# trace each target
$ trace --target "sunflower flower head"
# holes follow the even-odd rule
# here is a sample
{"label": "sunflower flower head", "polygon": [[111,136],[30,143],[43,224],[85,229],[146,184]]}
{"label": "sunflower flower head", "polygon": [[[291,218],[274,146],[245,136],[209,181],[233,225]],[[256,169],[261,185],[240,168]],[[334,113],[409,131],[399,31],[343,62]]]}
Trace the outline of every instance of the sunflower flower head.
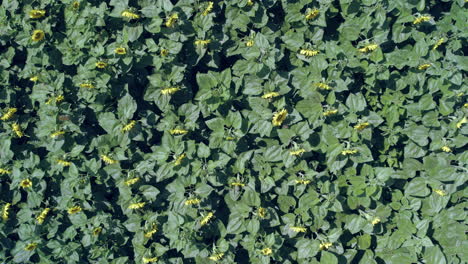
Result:
{"label": "sunflower flower head", "polygon": [[96,87],[91,83],[81,83],[80,86],[82,88],[86,88],[91,89]]}
{"label": "sunflower flower head", "polygon": [[444,38],[440,38],[434,45],[432,49],[432,50],[436,50],[439,46],[443,44],[445,40]]}
{"label": "sunflower flower head", "polygon": [[425,63],[427,64],[422,64],[418,66],[418,70],[425,70],[430,67],[431,67],[431,64]]}
{"label": "sunflower flower head", "polygon": [[417,18],[413,21],[414,26],[415,25],[425,22],[429,21],[433,18],[430,16],[424,15],[426,16],[421,16]]}
{"label": "sunflower flower head", "polygon": [[126,53],[126,49],[122,47],[119,47],[115,49],[114,52],[119,55],[125,55]]}
{"label": "sunflower flower head", "polygon": [[174,164],[177,166],[181,164],[183,160],[186,156],[186,154],[184,153],[180,155],[174,160]]}
{"label": "sunflower flower head", "polygon": [[358,49],[359,52],[363,53],[367,53],[371,52],[375,50],[379,47],[377,44],[369,44],[367,45],[362,48]]}
{"label": "sunflower flower head", "polygon": [[128,206],[128,209],[140,209],[144,207],[146,203],[147,202],[141,202],[137,203],[133,203]]}
{"label": "sunflower flower head", "polygon": [[129,19],[130,20],[139,19],[140,17],[141,16],[133,12],[126,10],[121,13],[121,16]]}
{"label": "sunflower flower head", "polygon": [[126,184],[124,185],[130,186],[134,184],[140,180],[140,178],[136,177],[131,179],[130,179],[124,182]]}
{"label": "sunflower flower head", "polygon": [[264,218],[266,217],[267,210],[264,208],[263,207],[259,207],[257,210],[257,213],[259,217],[263,219]]}
{"label": "sunflower flower head", "polygon": [[2,218],[4,221],[8,220],[9,216],[9,212],[11,205],[11,203],[7,203],[3,206],[2,213]]}
{"label": "sunflower flower head", "polygon": [[271,255],[272,253],[272,249],[268,247],[264,248],[261,250],[261,252],[262,254],[266,256]]}
{"label": "sunflower flower head", "polygon": [[27,251],[31,251],[35,249],[36,249],[37,245],[37,243],[30,243],[23,249]]}
{"label": "sunflower flower head", "polygon": [[184,202],[185,205],[195,205],[200,203],[201,201],[199,199],[195,198],[191,199],[189,199]]}
{"label": "sunflower flower head", "polygon": [[305,149],[301,148],[302,149],[293,150],[295,151],[291,151],[288,153],[292,156],[298,156],[304,153],[305,151]]}
{"label": "sunflower flower head", "polygon": [[102,231],[102,228],[101,227],[97,227],[93,229],[93,235],[95,236],[99,235]]}
{"label": "sunflower flower head", "polygon": [[202,226],[206,225],[214,216],[214,213],[213,212],[209,212],[208,214],[201,219],[200,224]]}
{"label": "sunflower flower head", "polygon": [[272,124],[275,126],[279,126],[283,123],[286,118],[288,114],[288,111],[285,109],[283,109],[277,112],[273,115]]}
{"label": "sunflower flower head", "polygon": [[289,229],[297,233],[305,232],[308,230],[304,227],[296,226],[291,226],[293,227],[289,227]]}
{"label": "sunflower flower head", "polygon": [[207,6],[204,11],[203,10],[202,16],[206,16],[213,10],[214,4],[211,0],[210,2],[208,2]]}
{"label": "sunflower flower head", "polygon": [[120,130],[123,132],[127,132],[131,130],[136,124],[136,122],[137,121],[133,120],[131,121]]}
{"label": "sunflower flower head", "polygon": [[438,189],[434,189],[434,192],[440,196],[446,196],[447,194],[444,190]]}
{"label": "sunflower flower head", "polygon": [[76,206],[72,207],[67,210],[68,214],[73,215],[71,214],[75,214],[82,211],[82,208],[79,206]]}
{"label": "sunflower flower head", "polygon": [[332,246],[333,244],[329,242],[322,242],[320,245],[319,249],[322,250],[326,250]]}
{"label": "sunflower flower head", "polygon": [[321,52],[317,50],[305,49],[301,49],[299,52],[300,55],[304,55],[306,57],[312,57],[317,55]]}
{"label": "sunflower flower head", "polygon": [[312,9],[310,9],[307,11],[305,16],[306,20],[312,20],[314,19],[319,15],[320,11],[316,8]]}
{"label": "sunflower flower head", "polygon": [[56,162],[57,164],[63,166],[63,167],[67,167],[71,165],[72,163],[68,161],[61,159],[57,159]]}
{"label": "sunflower flower head", "polygon": [[143,256],[142,261],[144,264],[156,262],[158,259],[157,257],[144,257]]}
{"label": "sunflower flower head", "polygon": [[452,150],[449,146],[443,146],[441,149],[443,151],[448,153],[453,151]]}
{"label": "sunflower flower head", "polygon": [[1,116],[0,119],[0,120],[5,121],[6,121],[12,118],[15,113],[17,112],[17,108],[9,108],[6,113]]}
{"label": "sunflower flower head", "polygon": [[106,62],[102,61],[99,61],[95,63],[96,68],[103,69],[106,67],[107,67],[108,64]]}
{"label": "sunflower flower head", "polygon": [[319,82],[314,85],[320,89],[327,90],[331,90],[331,88],[328,84],[321,82]]}
{"label": "sunflower flower head", "polygon": [[359,131],[361,131],[370,125],[368,122],[362,122],[364,123],[360,123],[354,126],[354,130],[355,129]]}
{"label": "sunflower flower head", "polygon": [[236,187],[243,187],[246,185],[244,183],[240,182],[234,182],[230,183],[231,186]]}
{"label": "sunflower flower head", "polygon": [[24,136],[24,135],[19,124],[15,123],[13,125],[12,123],[12,128],[13,132],[17,135],[16,136],[20,138]]}
{"label": "sunflower flower head", "polygon": [[114,164],[118,163],[117,162],[117,161],[113,159],[106,155],[101,155],[101,158],[104,162],[105,163],[109,165]]}
{"label": "sunflower flower head", "polygon": [[339,111],[335,109],[333,110],[328,110],[323,113],[324,116],[328,116],[337,114],[338,112]]}
{"label": "sunflower flower head", "polygon": [[59,137],[65,134],[65,132],[61,130],[54,132],[49,136],[54,139]]}
{"label": "sunflower flower head", "polygon": [[177,87],[169,87],[171,88],[166,88],[161,90],[161,94],[166,95],[171,95],[175,93],[181,89]]}
{"label": "sunflower flower head", "polygon": [[297,184],[306,185],[310,184],[311,181],[309,180],[300,179],[296,179],[295,182]]}
{"label": "sunflower flower head", "polygon": [[355,149],[347,149],[342,151],[341,150],[341,155],[352,155],[358,153],[359,151]]}
{"label": "sunflower flower head", "polygon": [[198,39],[196,40],[195,40],[194,44],[198,47],[206,47],[210,42],[211,44],[211,40],[202,40]]}
{"label": "sunflower flower head", "polygon": [[40,224],[41,224],[45,221],[45,217],[46,218],[48,214],[51,209],[49,208],[45,208],[45,209],[41,211],[41,212],[36,218],[37,222]]}
{"label": "sunflower flower head", "polygon": [[29,80],[33,82],[37,82],[39,80],[39,76],[36,75],[29,78]]}
{"label": "sunflower flower head", "polygon": [[0,168],[0,175],[10,174],[11,172],[11,171],[6,169]]}
{"label": "sunflower flower head", "polygon": [[20,182],[20,187],[24,188],[28,188],[32,187],[32,181],[29,179],[25,179]]}
{"label": "sunflower flower head", "polygon": [[248,47],[250,47],[254,46],[255,42],[253,39],[250,39],[246,41],[245,45]]}
{"label": "sunflower flower head", "polygon": [[34,30],[31,36],[31,39],[36,42],[38,42],[44,39],[45,35],[44,31],[42,30]]}
{"label": "sunflower flower head", "polygon": [[169,54],[169,50],[167,49],[161,49],[160,51],[160,55],[163,57],[165,57]]}
{"label": "sunflower flower head", "polygon": [[169,131],[171,135],[184,135],[188,133],[188,130],[180,129],[172,129]]}
{"label": "sunflower flower head", "polygon": [[147,238],[151,238],[158,230],[157,225],[153,224],[153,226],[151,230],[148,231],[143,235]]}
{"label": "sunflower flower head", "polygon": [[374,217],[371,222],[371,223],[373,226],[381,222],[381,219],[378,217]]}
{"label": "sunflower flower head", "polygon": [[174,27],[176,23],[179,18],[177,13],[175,13],[173,14],[167,18],[166,23],[165,21],[165,26],[169,28],[170,28]]}
{"label": "sunflower flower head", "polygon": [[218,261],[222,259],[224,255],[224,253],[217,253],[212,255],[208,258],[213,261]]}
{"label": "sunflower flower head", "polygon": [[44,17],[46,13],[46,11],[41,9],[34,9],[29,12],[29,17],[32,19],[36,19]]}
{"label": "sunflower flower head", "polygon": [[271,99],[279,96],[281,95],[277,92],[268,92],[270,93],[266,93],[261,97],[264,99]]}

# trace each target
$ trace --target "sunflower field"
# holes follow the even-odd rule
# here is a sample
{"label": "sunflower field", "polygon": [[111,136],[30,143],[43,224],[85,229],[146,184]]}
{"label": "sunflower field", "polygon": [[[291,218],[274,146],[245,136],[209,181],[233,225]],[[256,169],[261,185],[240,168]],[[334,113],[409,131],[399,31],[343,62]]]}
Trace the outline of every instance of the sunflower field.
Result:
{"label": "sunflower field", "polygon": [[0,264],[20,263],[65,264],[191,263],[366,264],[459,264],[468,262],[467,216],[468,140],[468,48],[468,0],[222,0],[218,1],[166,0],[4,0],[0,8]]}

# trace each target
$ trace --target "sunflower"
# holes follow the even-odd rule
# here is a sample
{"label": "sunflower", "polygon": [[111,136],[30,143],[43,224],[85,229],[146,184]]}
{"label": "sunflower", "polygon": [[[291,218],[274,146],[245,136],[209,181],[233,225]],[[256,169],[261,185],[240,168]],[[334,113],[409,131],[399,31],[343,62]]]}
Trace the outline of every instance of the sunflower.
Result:
{"label": "sunflower", "polygon": [[43,30],[34,30],[31,36],[31,39],[36,42],[43,40],[45,36],[45,34]]}

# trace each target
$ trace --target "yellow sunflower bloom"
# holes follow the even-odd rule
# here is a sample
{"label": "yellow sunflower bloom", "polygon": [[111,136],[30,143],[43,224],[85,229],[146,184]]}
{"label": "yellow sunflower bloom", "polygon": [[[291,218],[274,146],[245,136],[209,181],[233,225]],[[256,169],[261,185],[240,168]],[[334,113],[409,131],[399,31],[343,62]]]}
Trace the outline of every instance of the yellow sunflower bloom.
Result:
{"label": "yellow sunflower bloom", "polygon": [[126,49],[122,47],[118,47],[120,48],[116,48],[114,51],[116,54],[121,55],[125,55],[126,53]]}
{"label": "yellow sunflower bloom", "polygon": [[106,155],[101,155],[101,159],[105,162],[103,163],[109,164],[107,165],[118,163],[116,162],[118,161],[114,160],[108,156]]}
{"label": "yellow sunflower bloom", "polygon": [[275,126],[279,126],[283,123],[286,118],[288,114],[288,111],[285,109],[283,109],[277,112],[273,115],[272,124]]}
{"label": "yellow sunflower bloom", "polygon": [[126,181],[125,180],[125,185],[130,186],[134,184],[140,180],[141,179],[137,177],[135,178],[130,179]]}
{"label": "yellow sunflower bloom", "polygon": [[5,121],[6,121],[12,118],[15,113],[17,112],[17,108],[9,108],[6,113],[1,116],[0,119],[0,120]]}
{"label": "yellow sunflower bloom", "polygon": [[429,21],[432,17],[430,16],[423,16],[416,18],[413,22],[414,26],[415,25],[425,22]]}
{"label": "yellow sunflower bloom", "polygon": [[45,10],[38,9],[34,9],[29,12],[29,16],[30,18],[35,19],[41,18],[45,16],[46,12]]}
{"label": "yellow sunflower bloom", "polygon": [[208,4],[206,8],[203,12],[202,14],[203,16],[207,16],[213,9],[214,5],[214,3],[210,1],[209,3],[208,1]]}
{"label": "yellow sunflower bloom", "polygon": [[362,48],[358,49],[359,52],[363,53],[367,53],[371,52],[375,50],[379,47],[377,44],[370,44],[368,45],[367,45]]}
{"label": "yellow sunflower bloom", "polygon": [[280,96],[280,94],[276,92],[270,92],[265,94],[261,97],[264,99],[270,99]]}
{"label": "yellow sunflower bloom", "polygon": [[349,149],[341,151],[341,155],[350,155],[358,153],[359,151],[355,149]]}
{"label": "yellow sunflower bloom", "polygon": [[101,69],[105,68],[108,64],[107,63],[102,61],[99,61],[95,63],[95,66],[100,69]]}
{"label": "yellow sunflower bloom", "polygon": [[144,207],[146,203],[147,202],[142,202],[138,203],[133,203],[128,206],[128,209],[139,209]]}
{"label": "yellow sunflower bloom", "polygon": [[44,208],[46,209],[42,210],[40,214],[36,218],[37,222],[40,224],[41,224],[45,221],[45,217],[46,218],[48,214],[51,209],[49,208]]}
{"label": "yellow sunflower bloom", "polygon": [[266,256],[273,254],[272,253],[272,249],[268,247],[263,249],[262,248],[261,253]]}
{"label": "yellow sunflower bloom", "polygon": [[135,19],[139,19],[140,17],[141,16],[137,14],[129,11],[127,10],[128,11],[123,11],[121,14],[121,16],[127,18],[131,20]]}
{"label": "yellow sunflower bloom", "polygon": [[298,233],[305,232],[308,230],[304,227],[294,226],[288,228],[293,231]]}
{"label": "yellow sunflower bloom", "polygon": [[214,213],[213,212],[209,212],[207,215],[202,218],[200,222],[201,226],[203,226],[207,224],[214,216]]}
{"label": "yellow sunflower bloom", "polygon": [[43,30],[34,30],[31,36],[31,39],[36,42],[43,40],[45,36],[45,34]]}
{"label": "yellow sunflower bloom", "polygon": [[134,120],[133,120],[130,122],[121,129],[122,132],[127,132],[129,131],[136,125],[136,121]]}
{"label": "yellow sunflower bloom", "polygon": [[328,242],[323,242],[322,244],[321,242],[319,249],[322,250],[326,250],[332,246],[332,243]]}
{"label": "yellow sunflower bloom", "polygon": [[67,210],[68,214],[74,214],[82,211],[82,208],[79,206],[76,206],[72,207]]}
{"label": "yellow sunflower bloom", "polygon": [[375,225],[381,222],[381,219],[378,217],[376,217],[372,219],[371,224],[374,225]]}
{"label": "yellow sunflower bloom", "polygon": [[37,247],[37,243],[31,243],[27,245],[24,249],[24,250],[28,251],[32,251],[33,250]]}
{"label": "yellow sunflower bloom", "polygon": [[217,261],[222,259],[224,255],[224,253],[216,253],[218,254],[214,254],[209,257],[209,259],[213,261]]}
{"label": "yellow sunflower bloom", "polygon": [[306,14],[305,16],[306,20],[312,20],[314,19],[319,15],[320,11],[316,8],[312,9],[309,9],[309,10]]}
{"label": "yellow sunflower bloom", "polygon": [[301,49],[299,52],[299,54],[303,55],[307,57],[310,57],[318,55],[321,52],[317,50],[303,49]]}
{"label": "yellow sunflower bloom", "polygon": [[429,64],[425,63],[427,64],[422,64],[418,66],[418,70],[424,70],[432,66],[430,65],[432,64]]}
{"label": "yellow sunflower bloom", "polygon": [[32,181],[29,179],[25,179],[20,182],[20,186],[23,188],[28,188],[32,187]]}
{"label": "yellow sunflower bloom", "polygon": [[7,203],[3,206],[2,213],[2,218],[4,221],[8,220],[9,216],[9,210],[11,206],[11,203]]}
{"label": "yellow sunflower bloom", "polygon": [[175,93],[181,89],[176,87],[172,87],[170,88],[166,88],[161,90],[161,94],[166,95],[171,95]]}
{"label": "yellow sunflower bloom", "polygon": [[68,161],[60,159],[57,159],[56,163],[62,166],[67,167],[67,166],[71,166],[72,163]]}
{"label": "yellow sunflower bloom", "polygon": [[175,13],[173,14],[167,18],[165,25],[170,28],[174,27],[176,23],[179,18],[177,13]]}

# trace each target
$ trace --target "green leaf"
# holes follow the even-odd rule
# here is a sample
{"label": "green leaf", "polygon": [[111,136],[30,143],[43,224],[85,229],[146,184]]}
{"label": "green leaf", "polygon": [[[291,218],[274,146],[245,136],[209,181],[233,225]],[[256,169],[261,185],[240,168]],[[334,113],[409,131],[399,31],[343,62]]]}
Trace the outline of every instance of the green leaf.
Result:
{"label": "green leaf", "polygon": [[310,258],[315,256],[319,252],[320,242],[316,240],[303,239],[299,239],[295,246],[298,250],[298,259]]}
{"label": "green leaf", "polygon": [[338,260],[336,256],[335,255],[331,253],[326,251],[322,251],[321,254],[321,256],[320,263],[327,264],[338,264]]}
{"label": "green leaf", "polygon": [[134,99],[128,93],[118,101],[118,111],[119,115],[123,120],[127,120],[132,119],[134,114],[137,109],[137,105]]}
{"label": "green leaf", "polygon": [[446,260],[445,256],[441,250],[439,246],[435,246],[431,247],[426,247],[424,251],[424,255],[423,258],[428,264],[443,264],[447,263]]}
{"label": "green leaf", "polygon": [[367,104],[365,99],[363,95],[360,93],[356,93],[358,94],[350,94],[346,100],[346,104],[352,112],[357,112],[362,111],[366,108]]}

